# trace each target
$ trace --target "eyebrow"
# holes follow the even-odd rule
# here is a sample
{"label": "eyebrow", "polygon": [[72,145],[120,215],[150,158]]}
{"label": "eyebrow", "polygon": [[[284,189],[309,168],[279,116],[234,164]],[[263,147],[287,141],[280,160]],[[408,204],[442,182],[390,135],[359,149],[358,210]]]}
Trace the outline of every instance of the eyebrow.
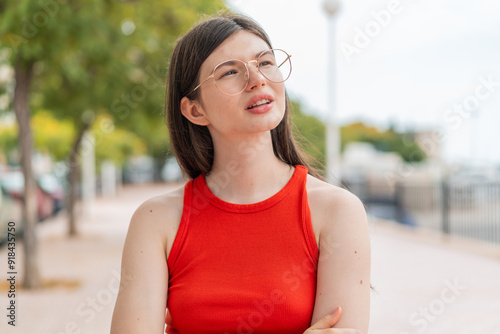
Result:
{"label": "eyebrow", "polygon": [[[254,57],[256,59],[263,53],[267,51],[273,50],[271,49],[265,49],[263,50],[262,50],[256,53]],[[237,58],[232,58],[234,59],[229,59],[228,61],[232,63],[229,64],[233,64],[232,60],[233,60]],[[241,60],[239,59],[237,59],[237,60]],[[242,59],[241,61],[243,61]]]}
{"label": "eyebrow", "polygon": [[[218,64],[233,65],[235,64],[235,60],[237,60],[244,61],[236,58],[234,58],[226,61],[224,61],[221,63]],[[256,53],[254,57],[256,59],[262,54],[267,51],[273,50],[271,49],[265,49]]]}
{"label": "eyebrow", "polygon": [[255,58],[257,58],[263,53],[267,51],[269,51],[272,49],[265,49],[259,52],[255,55]]}
{"label": "eyebrow", "polygon": [[225,61],[219,64],[220,65],[233,65],[237,63],[237,60],[233,59],[232,59]]}

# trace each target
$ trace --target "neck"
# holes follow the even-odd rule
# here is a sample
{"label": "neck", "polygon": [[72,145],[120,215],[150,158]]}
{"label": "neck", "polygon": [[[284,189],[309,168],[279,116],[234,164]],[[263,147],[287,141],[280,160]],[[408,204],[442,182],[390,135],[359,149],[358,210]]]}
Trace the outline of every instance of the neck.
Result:
{"label": "neck", "polygon": [[266,199],[275,194],[285,186],[293,173],[293,168],[276,157],[273,151],[271,135],[269,131],[237,139],[225,140],[214,140],[214,161],[211,172],[206,177],[207,185],[217,197],[227,202],[239,204],[255,203]]}

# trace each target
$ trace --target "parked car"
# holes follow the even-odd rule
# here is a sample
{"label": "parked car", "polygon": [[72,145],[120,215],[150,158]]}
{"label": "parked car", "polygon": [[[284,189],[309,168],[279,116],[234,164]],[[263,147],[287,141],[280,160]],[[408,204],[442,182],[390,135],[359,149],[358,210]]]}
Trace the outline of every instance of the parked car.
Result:
{"label": "parked car", "polygon": [[0,188],[0,246],[6,242],[8,234],[7,234],[9,222],[14,222],[16,231],[16,237],[22,236],[23,228],[21,220],[21,205],[20,201],[12,199],[6,194],[4,190]]}
{"label": "parked car", "polygon": [[37,181],[38,186],[42,191],[45,194],[49,195],[53,202],[53,207],[52,214],[55,214],[61,210],[64,206],[65,190],[63,186],[61,181],[52,173],[46,173],[38,176]]}
{"label": "parked car", "polygon": [[[37,212],[39,221],[43,220],[57,213],[63,206],[64,192],[64,188],[53,174],[43,174],[38,177],[36,182]],[[24,186],[24,176],[21,170],[12,170],[10,171],[4,171],[0,172],[0,186],[6,195],[14,200],[21,201],[23,200]]]}

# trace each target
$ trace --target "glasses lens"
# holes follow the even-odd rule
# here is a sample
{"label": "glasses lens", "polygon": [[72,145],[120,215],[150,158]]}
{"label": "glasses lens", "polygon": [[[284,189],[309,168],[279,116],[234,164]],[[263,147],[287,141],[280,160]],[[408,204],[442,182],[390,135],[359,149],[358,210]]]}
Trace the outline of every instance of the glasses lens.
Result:
{"label": "glasses lens", "polygon": [[291,65],[290,57],[287,53],[282,50],[278,49],[273,49],[266,51],[259,56],[258,61],[259,70],[269,81],[278,83],[286,81],[289,77],[291,73],[292,66]]}
{"label": "glasses lens", "polygon": [[247,69],[245,65],[242,61],[236,60],[229,60],[217,66],[214,71],[214,77],[215,83],[221,92],[230,95],[236,95],[242,92],[245,88],[247,83],[248,75]]}

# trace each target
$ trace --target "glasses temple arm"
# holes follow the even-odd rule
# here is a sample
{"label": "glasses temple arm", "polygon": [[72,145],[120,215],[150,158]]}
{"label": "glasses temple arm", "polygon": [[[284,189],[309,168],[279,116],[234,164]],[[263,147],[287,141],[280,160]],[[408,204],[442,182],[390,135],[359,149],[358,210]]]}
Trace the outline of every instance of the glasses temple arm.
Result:
{"label": "glasses temple arm", "polygon": [[291,55],[288,55],[286,59],[279,65],[278,64],[278,68],[279,68],[287,61],[291,58]]}
{"label": "glasses temple arm", "polygon": [[213,77],[214,77],[214,74],[213,74],[209,76],[205,79],[205,80],[195,87],[190,93],[191,93],[197,90],[200,86]]}

